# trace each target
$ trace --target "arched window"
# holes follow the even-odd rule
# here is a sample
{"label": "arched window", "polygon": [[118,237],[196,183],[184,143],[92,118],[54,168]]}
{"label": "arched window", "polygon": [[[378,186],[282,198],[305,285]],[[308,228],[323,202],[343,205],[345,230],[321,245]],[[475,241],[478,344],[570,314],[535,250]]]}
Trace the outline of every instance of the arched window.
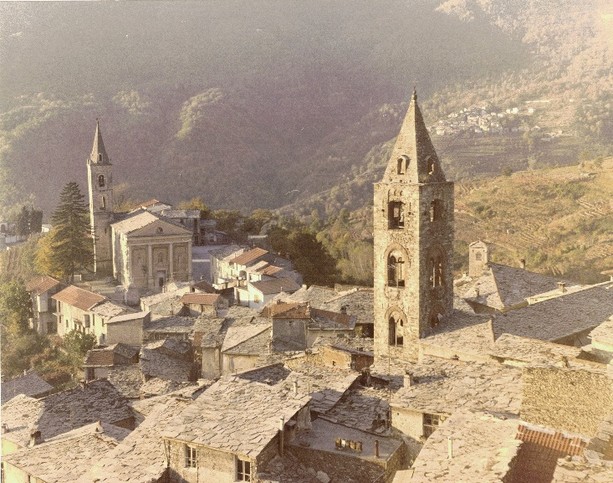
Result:
{"label": "arched window", "polygon": [[434,328],[438,326],[439,325],[442,318],[442,316],[438,311],[434,311],[430,317],[430,322],[429,320],[430,327]]}
{"label": "arched window", "polygon": [[429,174],[431,175],[434,174],[435,170],[435,166],[434,159],[430,156],[428,156],[426,160],[427,161],[428,173]]}
{"label": "arched window", "polygon": [[405,224],[404,215],[404,203],[397,201],[391,201],[388,206],[388,227],[391,229],[395,229],[404,228]]}
{"label": "arched window", "polygon": [[98,155],[98,161],[101,162],[103,161],[103,156],[100,152]]}
{"label": "arched window", "polygon": [[404,262],[403,258],[399,255],[395,254],[390,254],[387,261],[388,263],[388,285],[396,287],[405,287],[404,270]]}
{"label": "arched window", "polygon": [[408,169],[409,163],[409,157],[405,155],[403,155],[397,159],[397,174],[405,174],[407,169]]}
{"label": "arched window", "polygon": [[104,187],[105,185],[105,179],[104,175],[99,175],[98,178],[98,183],[99,187]]}
{"label": "arched window", "polygon": [[442,200],[438,199],[436,199],[431,202],[430,209],[430,221],[433,222],[438,221],[442,219],[443,211],[443,205]]}
{"label": "arched window", "polygon": [[389,345],[396,346],[403,346],[403,331],[404,321],[402,317],[397,314],[393,314],[389,319],[388,323],[389,325],[389,340],[388,338]]}
{"label": "arched window", "polygon": [[443,260],[439,253],[430,259],[431,271],[431,285],[433,288],[438,287],[444,285],[444,279]]}

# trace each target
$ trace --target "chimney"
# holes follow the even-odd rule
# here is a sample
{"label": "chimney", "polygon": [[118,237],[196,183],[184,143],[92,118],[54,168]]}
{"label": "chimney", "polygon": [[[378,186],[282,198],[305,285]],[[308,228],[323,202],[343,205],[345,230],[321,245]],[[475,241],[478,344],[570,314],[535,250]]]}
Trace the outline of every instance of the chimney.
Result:
{"label": "chimney", "polygon": [[2,423],[2,433],[7,433],[11,430],[10,429],[7,423]]}
{"label": "chimney", "polygon": [[35,428],[30,431],[30,442],[29,446],[32,447],[36,445],[41,444],[43,441],[41,432],[37,429]]}
{"label": "chimney", "polygon": [[448,459],[452,459],[453,457],[453,439],[452,437],[448,437],[447,439],[448,445]]}
{"label": "chimney", "polygon": [[295,381],[293,383],[294,394],[297,395],[298,393],[298,383],[299,382]]}
{"label": "chimney", "polygon": [[567,291],[566,288],[566,283],[562,281],[561,281],[559,282],[558,283],[558,287],[561,292],[564,293]]}
{"label": "chimney", "polygon": [[341,308],[340,313],[343,314],[347,314],[347,305],[345,305],[341,306]]}
{"label": "chimney", "polygon": [[523,258],[519,260],[520,264],[520,268],[525,270],[526,268],[526,262],[525,258]]}
{"label": "chimney", "polygon": [[280,419],[279,436],[279,450],[280,456],[284,456],[284,447],[285,443],[284,438],[285,437],[284,433],[284,429],[285,423],[283,415]]}

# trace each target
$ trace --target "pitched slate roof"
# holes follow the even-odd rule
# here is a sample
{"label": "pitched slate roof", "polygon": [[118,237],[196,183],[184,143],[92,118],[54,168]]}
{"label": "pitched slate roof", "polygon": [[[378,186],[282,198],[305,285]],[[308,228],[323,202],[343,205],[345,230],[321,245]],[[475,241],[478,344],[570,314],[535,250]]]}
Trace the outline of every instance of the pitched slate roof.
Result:
{"label": "pitched slate roof", "polygon": [[184,304],[214,305],[219,301],[220,295],[216,294],[202,293],[186,293],[181,297],[180,302]]}
{"label": "pitched slate roof", "polygon": [[314,328],[325,329],[354,329],[356,318],[347,314],[340,313],[317,309],[310,309],[311,321],[309,324],[309,328],[314,329]]}
{"label": "pitched slate roof", "polygon": [[432,357],[424,357],[419,363],[406,365],[408,371],[412,374],[414,383],[398,390],[392,398],[391,406],[433,414],[452,414],[461,409],[484,411],[495,411],[503,413],[519,414],[522,397],[522,373],[520,369],[496,363],[487,364],[440,359]]}
{"label": "pitched slate roof", "polygon": [[84,365],[86,367],[109,367],[118,364],[126,363],[131,359],[138,355],[139,350],[133,347],[118,343],[105,348],[89,350],[86,355]]}
{"label": "pitched slate roof", "polygon": [[289,278],[278,278],[280,279],[264,280],[256,282],[250,282],[250,285],[254,288],[259,291],[264,295],[268,295],[283,292],[294,292],[302,287],[293,280]]}
{"label": "pitched slate roof", "polygon": [[30,428],[37,427],[41,432],[43,438],[48,439],[66,432],[100,420],[104,422],[115,423],[132,417],[132,413],[126,401],[116,389],[108,381],[100,379],[92,381],[84,386],[60,392],[40,399],[36,399],[22,395],[16,397],[2,405],[2,421],[9,426],[9,432],[3,433],[3,438],[13,442],[23,447],[28,445],[30,437]]}
{"label": "pitched slate roof", "polygon": [[277,319],[308,319],[310,316],[310,306],[306,303],[292,303],[278,302],[276,303],[270,303],[265,306],[260,313],[260,316],[265,317],[271,317]]}
{"label": "pitched slate roof", "polygon": [[188,342],[171,339],[167,339],[147,344],[142,347],[140,357],[140,365],[142,373],[147,377],[155,377],[180,382],[189,380],[192,372],[192,361],[187,358],[191,346]]}
{"label": "pitched slate roof", "polygon": [[500,310],[507,308],[522,302],[528,297],[555,289],[560,281],[551,277],[522,269],[494,263],[490,263],[484,274],[466,286],[463,297],[469,301],[485,305]]}
{"label": "pitched slate roof", "polygon": [[[441,424],[427,440],[412,466],[410,481],[422,483],[461,481],[486,482],[502,481],[511,467],[513,458],[517,455],[521,442],[515,438],[518,425],[518,419],[502,419],[491,414],[464,410],[454,414]],[[453,442],[453,458],[448,455],[449,437]],[[397,481],[404,481],[400,477]]]}
{"label": "pitched slate roof", "polygon": [[220,260],[236,258],[239,254],[244,252],[245,248],[238,245],[227,245],[220,248],[210,251],[210,256]]}
{"label": "pitched slate roof", "polygon": [[564,293],[558,291],[551,299],[547,297],[542,301],[531,304],[526,307],[495,316],[493,325],[495,337],[498,337],[504,333],[544,340],[554,341],[595,327],[608,320],[613,313],[613,282],[607,282]]}
{"label": "pitched slate roof", "polygon": [[134,430],[116,447],[97,460],[91,460],[91,470],[79,481],[85,483],[95,481],[102,483],[130,482],[135,483],[149,483],[159,481],[166,471],[164,442],[161,437],[161,433],[167,422],[187,407],[193,403],[192,398],[164,396],[150,411],[144,421]]}
{"label": "pitched slate roof", "polygon": [[307,288],[302,288],[290,295],[283,296],[283,299],[288,302],[309,302],[311,307],[339,313],[344,306],[348,314],[356,317],[356,324],[373,324],[374,302],[373,288],[364,287],[356,287],[346,290],[338,292],[336,290],[326,287],[313,285]]}
{"label": "pitched slate roof", "polygon": [[210,387],[166,426],[163,437],[188,442],[253,458],[257,457],[278,433],[279,421],[282,416],[287,422],[301,409],[307,405],[310,398],[304,393],[295,394],[291,387],[283,383],[272,386],[235,377],[224,377]]}
{"label": "pitched slate roof", "polygon": [[492,355],[498,358],[534,365],[539,364],[555,364],[577,357],[581,352],[581,348],[558,344],[552,342],[544,341],[507,334],[503,334],[495,341],[492,353]]}
{"label": "pitched slate roof", "polygon": [[[445,178],[442,167],[432,143],[417,102],[417,96],[414,91],[407,112],[407,113],[393,148],[383,180],[387,182],[396,182],[401,181],[411,183],[438,182],[444,182]],[[403,156],[407,156],[409,159],[405,174],[398,174],[396,161]],[[433,162],[435,167],[432,173],[428,166],[429,162]]]}
{"label": "pitched slate roof", "polygon": [[144,319],[151,313],[147,311],[142,311],[140,312],[132,312],[124,314],[117,315],[112,317],[105,322],[108,324],[117,323],[135,320]]}
{"label": "pitched slate roof", "polygon": [[1,404],[3,404],[19,394],[35,397],[47,393],[54,388],[44,380],[35,371],[31,371],[23,375],[19,376],[7,381],[3,381],[0,385],[1,393]]}
{"label": "pitched slate roof", "polygon": [[105,301],[105,302],[95,306],[90,309],[94,313],[104,317],[114,318],[123,314],[127,313],[133,313],[133,309],[118,304],[110,301]]}
{"label": "pitched slate roof", "polygon": [[268,336],[270,332],[271,324],[258,324],[256,325],[236,326],[232,326],[228,328],[221,350],[223,352],[225,352],[252,338],[264,333]]}
{"label": "pitched slate roof", "polygon": [[105,149],[100,128],[99,122],[97,119],[96,123],[96,127],[92,149],[89,160],[93,164],[110,164],[110,160],[108,155]]}
{"label": "pitched slate roof", "polygon": [[113,224],[113,229],[115,232],[127,234],[134,231],[144,227],[159,220],[159,218],[153,214],[147,211],[145,211]]}
{"label": "pitched slate roof", "polygon": [[39,295],[61,285],[61,282],[52,277],[47,275],[43,275],[32,279],[26,284],[26,291],[30,292],[36,295]]}
{"label": "pitched slate roof", "polygon": [[103,296],[76,286],[71,285],[51,297],[54,299],[85,311],[88,311],[97,305],[107,300],[107,298]]}
{"label": "pitched slate roof", "polygon": [[[319,413],[325,413],[332,409],[355,382],[360,375],[359,373],[350,369],[321,365],[313,361],[309,356],[303,355],[291,358],[285,360],[285,366],[292,371],[286,379],[287,384],[296,381],[299,391],[303,391],[310,392],[311,398],[310,409]],[[262,374],[266,373],[265,369]]]}
{"label": "pitched slate roof", "polygon": [[124,439],[131,431],[104,423],[97,422],[63,434],[37,445],[3,456],[4,463],[17,467],[35,478],[48,483],[61,483],[69,481],[76,481],[90,469],[92,463],[117,446],[120,440]]}

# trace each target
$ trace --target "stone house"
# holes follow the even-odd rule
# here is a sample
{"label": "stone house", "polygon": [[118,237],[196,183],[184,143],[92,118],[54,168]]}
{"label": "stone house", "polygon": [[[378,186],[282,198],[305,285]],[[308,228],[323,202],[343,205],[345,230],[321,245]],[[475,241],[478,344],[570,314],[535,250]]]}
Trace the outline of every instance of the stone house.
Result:
{"label": "stone house", "polygon": [[520,369],[499,364],[488,364],[448,360],[425,356],[420,363],[412,366],[404,377],[404,385],[393,396],[390,405],[392,426],[405,434],[418,441],[427,439],[449,416],[462,409],[482,411],[493,411],[499,414],[518,415],[520,410],[522,394],[521,378],[522,374]]}
{"label": "stone house", "polygon": [[288,302],[308,302],[313,308],[325,310],[338,313],[345,313],[356,318],[355,324],[356,332],[362,337],[367,337],[371,338],[374,336],[373,319],[374,304],[373,289],[368,287],[335,287],[335,289],[314,285],[308,287],[304,286],[299,290],[288,296],[283,296],[282,300]]}
{"label": "stone house", "polygon": [[146,296],[140,298],[140,306],[142,311],[150,311],[152,314],[166,316],[174,315],[179,313],[182,307],[180,300],[183,295],[192,291],[190,284],[186,283],[176,283],[167,286],[165,291]]}
{"label": "stone house", "polygon": [[43,379],[39,375],[36,371],[30,370],[21,375],[9,380],[3,380],[0,386],[1,394],[1,404],[5,403],[16,396],[21,394],[36,398],[42,397],[54,390],[53,386],[48,383]]}
{"label": "stone house", "polygon": [[2,420],[3,424],[2,441],[2,456],[6,455],[27,447],[33,442],[48,440],[64,433],[98,421],[127,429],[134,429],[134,416],[126,400],[108,381],[100,379],[84,384],[79,387],[56,393],[39,399],[35,399],[24,395],[19,395],[2,405]]}
{"label": "stone house", "polygon": [[179,382],[195,380],[196,368],[194,367],[193,358],[192,347],[190,342],[176,339],[165,339],[143,345],[140,352],[139,364],[145,381],[155,378]]}
{"label": "stone house", "polygon": [[335,339],[342,336],[354,336],[355,318],[345,313],[337,313],[313,308],[307,303],[282,303],[278,299],[276,303],[267,304],[261,312],[261,316],[269,318],[272,323],[272,346],[275,351],[299,351],[312,347],[316,340],[320,337]]}
{"label": "stone house", "polygon": [[33,436],[31,446],[12,453],[4,457],[2,463],[2,481],[8,481],[16,483],[30,483],[34,482],[59,483],[70,481],[77,481],[89,470],[91,463],[115,447],[129,434],[128,430],[99,421],[42,441]]}
{"label": "stone house", "polygon": [[194,316],[202,315],[215,317],[218,316],[220,310],[227,309],[228,307],[228,302],[218,294],[200,293],[186,293],[179,300],[183,307],[188,310],[189,315]]}
{"label": "stone house", "polygon": [[117,315],[109,319],[106,323],[106,335],[105,339],[106,343],[111,345],[121,343],[135,347],[142,345],[145,335],[145,328],[149,322],[151,317],[150,313],[146,311],[141,311]]}
{"label": "stone house", "polygon": [[270,385],[229,376],[216,382],[168,424],[163,434],[169,457],[168,479],[172,482],[214,481],[219,483],[241,481],[257,481],[258,472],[276,456],[284,453],[286,445],[301,431],[310,427],[309,396],[296,392],[282,384]]}
{"label": "stone house", "polygon": [[267,355],[270,350],[271,330],[271,325],[267,323],[262,324],[239,325],[229,327],[225,335],[220,351],[220,374],[229,374],[246,371],[262,365],[262,357]]}
{"label": "stone house", "polygon": [[[73,330],[88,334],[93,334],[96,338],[97,343],[102,344],[108,343],[109,327],[116,322],[123,324],[130,322],[141,323],[147,315],[142,313],[138,313],[132,309],[112,302],[102,295],[71,285],[51,297],[57,304],[57,319],[58,335],[63,336]],[[134,339],[133,330],[122,330],[117,326],[110,329],[111,343],[123,342],[134,345],[140,345],[140,340]],[[125,325],[121,327],[125,329]]]}
{"label": "stone house", "polygon": [[148,483],[154,481],[164,481],[167,469],[166,448],[161,435],[167,423],[179,414],[193,403],[194,392],[193,388],[188,391],[183,391],[162,396],[133,402],[134,411],[142,421],[122,442],[99,458],[90,461],[90,468],[86,475],[81,479],[83,483],[87,482],[114,483],[122,481],[131,481],[137,483]]}
{"label": "stone house", "polygon": [[56,301],[51,297],[64,288],[64,284],[52,277],[44,275],[30,280],[26,285],[26,289],[30,294],[32,301],[33,314],[32,329],[36,330],[40,335],[57,334]]}
{"label": "stone house", "polygon": [[91,349],[87,353],[84,359],[83,367],[86,381],[90,381],[94,379],[108,378],[109,371],[118,366],[134,364],[138,363],[139,350],[134,347],[120,343],[117,343],[104,348]]}
{"label": "stone house", "polygon": [[301,288],[300,285],[290,278],[270,278],[270,279],[252,282],[247,282],[246,284],[235,287],[234,297],[237,304],[248,307],[258,309],[264,306],[276,296],[280,294],[290,294]]}
{"label": "stone house", "polygon": [[354,370],[360,372],[372,365],[374,361],[374,355],[372,351],[365,350],[361,347],[356,348],[343,344],[343,339],[337,343],[332,342],[328,339],[318,339],[317,352],[323,363],[335,367],[340,367]]}

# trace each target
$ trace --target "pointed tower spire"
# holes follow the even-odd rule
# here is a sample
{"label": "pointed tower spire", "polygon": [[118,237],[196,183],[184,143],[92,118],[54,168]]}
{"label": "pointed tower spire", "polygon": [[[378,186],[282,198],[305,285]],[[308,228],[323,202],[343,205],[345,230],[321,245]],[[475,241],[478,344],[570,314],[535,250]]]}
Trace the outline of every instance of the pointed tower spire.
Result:
{"label": "pointed tower spire", "polygon": [[100,127],[98,118],[96,120],[96,129],[92,149],[89,160],[89,163],[96,164],[110,164],[110,160],[106,152],[102,138]]}
{"label": "pointed tower spire", "polygon": [[441,182],[446,181],[441,164],[432,143],[417,102],[417,94],[414,88],[408,110],[395,144],[384,177],[384,181],[396,181],[412,183]]}

